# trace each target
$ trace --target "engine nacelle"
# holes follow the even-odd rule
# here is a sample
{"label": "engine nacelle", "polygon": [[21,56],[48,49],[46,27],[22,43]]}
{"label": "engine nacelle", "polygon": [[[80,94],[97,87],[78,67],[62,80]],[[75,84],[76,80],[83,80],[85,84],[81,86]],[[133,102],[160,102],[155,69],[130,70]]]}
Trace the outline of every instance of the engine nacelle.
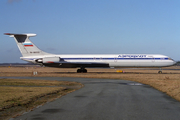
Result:
{"label": "engine nacelle", "polygon": [[45,57],[43,58],[42,58],[35,60],[37,63],[55,63],[60,62],[60,57]]}

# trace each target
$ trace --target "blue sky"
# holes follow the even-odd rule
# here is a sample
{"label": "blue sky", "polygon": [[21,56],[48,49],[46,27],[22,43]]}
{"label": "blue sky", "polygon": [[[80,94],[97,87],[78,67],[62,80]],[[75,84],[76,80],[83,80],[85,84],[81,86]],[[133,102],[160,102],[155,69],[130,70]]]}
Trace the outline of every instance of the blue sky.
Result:
{"label": "blue sky", "polygon": [[17,46],[13,38],[3,35],[3,33],[36,33],[37,36],[31,38],[32,42],[36,44],[40,49],[50,53],[65,54],[161,54],[166,55],[176,60],[180,60],[180,17],[180,0],[169,1],[171,0],[0,0],[0,34],[0,56],[1,54],[0,63],[19,63],[24,62],[18,58],[22,56],[21,55]]}

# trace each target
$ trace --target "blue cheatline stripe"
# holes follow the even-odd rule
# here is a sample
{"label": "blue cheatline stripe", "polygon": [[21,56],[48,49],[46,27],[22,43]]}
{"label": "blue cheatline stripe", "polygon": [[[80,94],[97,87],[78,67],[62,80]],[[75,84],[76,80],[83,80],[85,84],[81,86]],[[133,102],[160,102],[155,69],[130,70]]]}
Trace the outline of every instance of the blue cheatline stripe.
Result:
{"label": "blue cheatline stripe", "polygon": [[[62,58],[60,59],[69,60],[168,60],[168,58]],[[24,59],[31,60],[38,59],[40,58],[22,58]]]}
{"label": "blue cheatline stripe", "polygon": [[119,60],[168,60],[168,58],[63,58],[61,59],[68,60],[116,60],[114,59]]}

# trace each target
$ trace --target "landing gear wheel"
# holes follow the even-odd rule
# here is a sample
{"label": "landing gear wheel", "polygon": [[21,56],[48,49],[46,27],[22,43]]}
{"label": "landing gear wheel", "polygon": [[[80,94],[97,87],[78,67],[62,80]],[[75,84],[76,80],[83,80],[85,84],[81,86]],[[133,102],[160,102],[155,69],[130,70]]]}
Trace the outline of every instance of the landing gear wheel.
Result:
{"label": "landing gear wheel", "polygon": [[81,73],[81,69],[79,69],[78,68],[77,73]]}
{"label": "landing gear wheel", "polygon": [[83,73],[87,73],[87,70],[85,69],[83,69]]}
{"label": "landing gear wheel", "polygon": [[162,74],[162,68],[158,68],[161,69],[157,72],[160,74]]}
{"label": "landing gear wheel", "polygon": [[87,70],[85,69],[79,69],[78,68],[77,73],[87,73]]}

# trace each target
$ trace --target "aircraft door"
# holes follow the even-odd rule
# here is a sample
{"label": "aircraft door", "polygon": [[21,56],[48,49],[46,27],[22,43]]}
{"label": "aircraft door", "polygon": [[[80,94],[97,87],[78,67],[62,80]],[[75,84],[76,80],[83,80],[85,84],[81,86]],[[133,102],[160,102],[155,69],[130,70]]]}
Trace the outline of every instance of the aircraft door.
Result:
{"label": "aircraft door", "polygon": [[152,60],[153,64],[155,62],[155,58],[153,56]]}
{"label": "aircraft door", "polygon": [[115,57],[114,60],[114,62],[117,62],[117,57]]}

